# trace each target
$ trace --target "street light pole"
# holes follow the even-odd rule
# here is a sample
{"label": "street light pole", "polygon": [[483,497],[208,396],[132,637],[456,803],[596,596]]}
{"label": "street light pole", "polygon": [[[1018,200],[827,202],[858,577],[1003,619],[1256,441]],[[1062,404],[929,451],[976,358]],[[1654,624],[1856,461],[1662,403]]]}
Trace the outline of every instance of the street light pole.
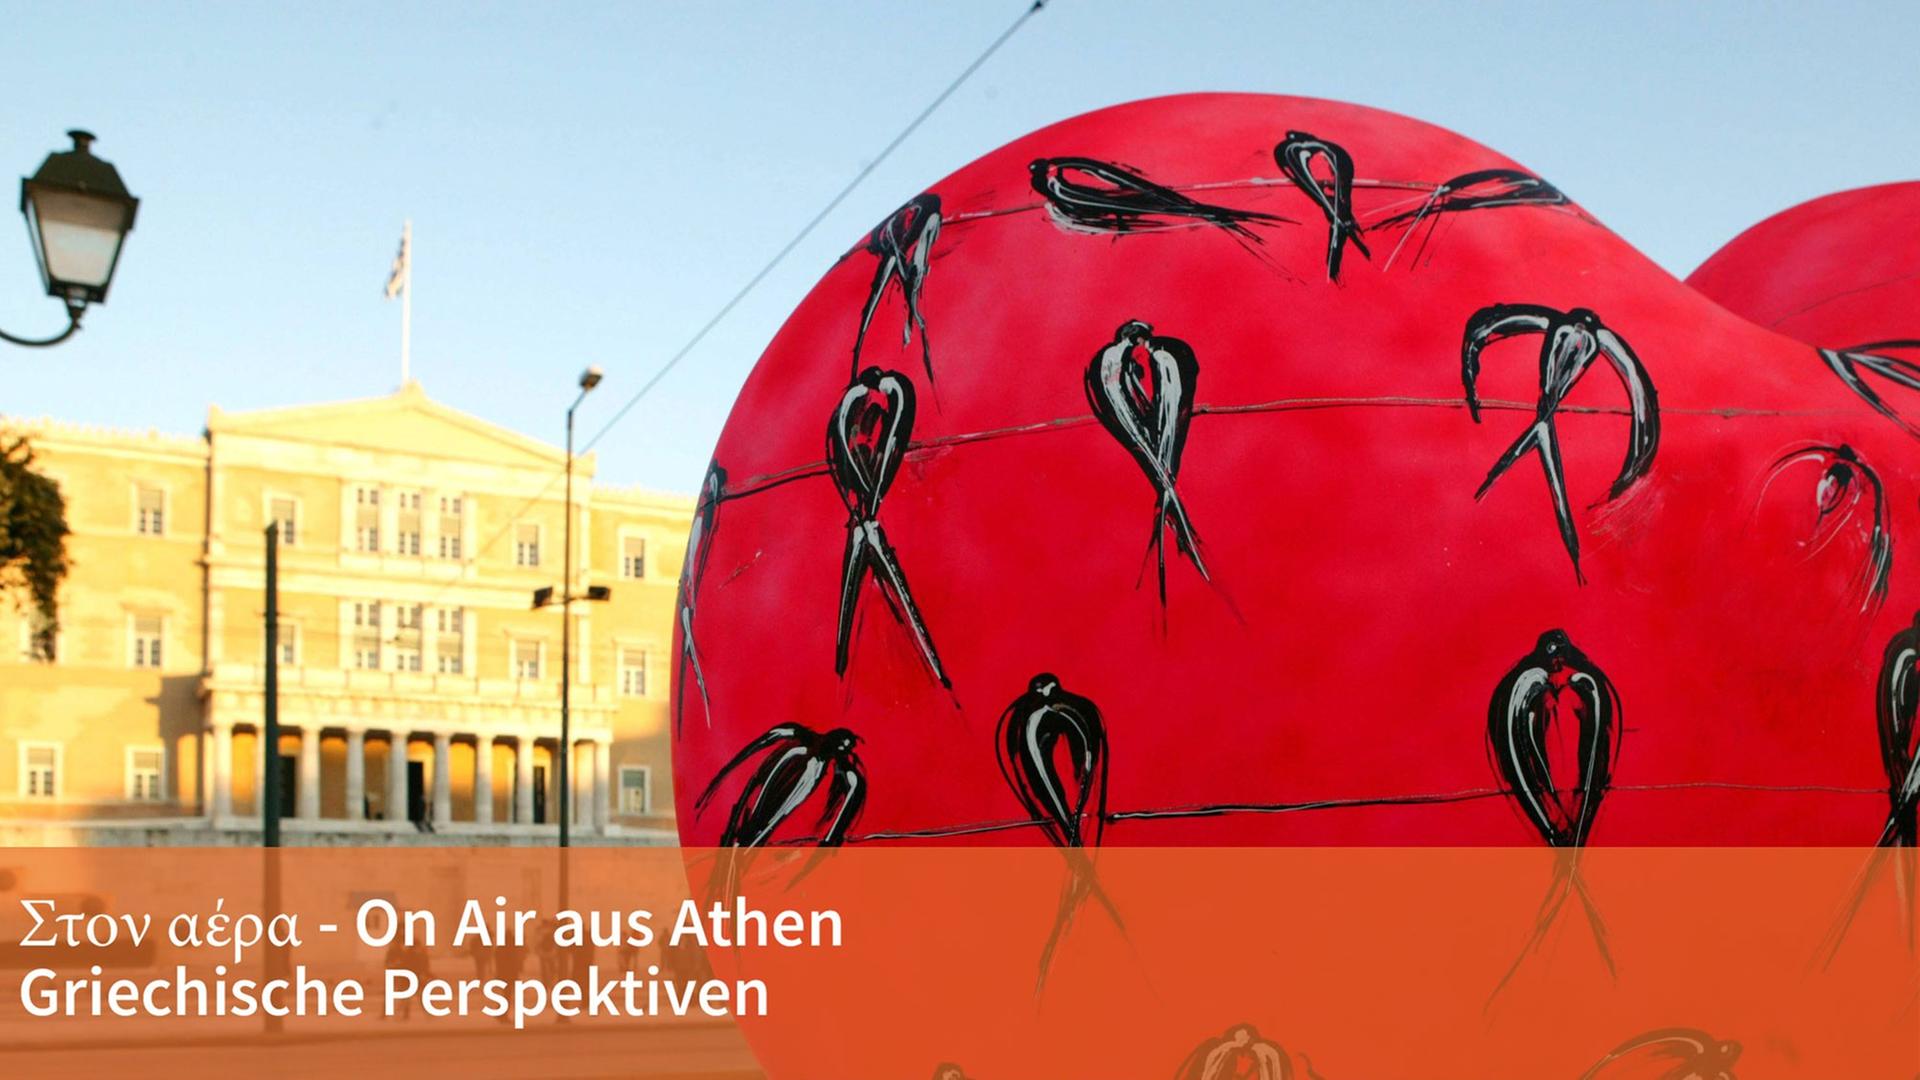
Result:
{"label": "street light pole", "polygon": [[557,771],[559,790],[559,847],[570,847],[570,822],[573,797],[571,783],[572,747],[570,733],[571,633],[571,607],[573,586],[572,551],[574,428],[575,411],[588,392],[584,387],[566,414],[566,445],[563,544],[562,618],[563,622],[561,669],[561,752]]}
{"label": "street light pole", "polygon": [[263,721],[261,731],[262,773],[263,783],[259,798],[262,817],[262,841],[265,848],[281,847],[283,800],[278,746],[280,737],[278,690],[279,647],[278,638],[278,549],[280,545],[279,522],[275,521],[265,529],[265,613],[264,620],[265,654],[263,658],[264,686]]}
{"label": "street light pole", "polygon": [[571,782],[572,751],[570,718],[571,652],[571,604],[575,598],[574,591],[572,528],[574,515],[573,478],[575,412],[584,399],[599,383],[603,375],[598,366],[586,368],[579,380],[580,392],[566,413],[565,480],[563,539],[563,581],[561,587],[561,604],[563,621],[561,669],[561,743],[558,767],[559,805],[559,847],[570,847],[570,825],[573,797]]}

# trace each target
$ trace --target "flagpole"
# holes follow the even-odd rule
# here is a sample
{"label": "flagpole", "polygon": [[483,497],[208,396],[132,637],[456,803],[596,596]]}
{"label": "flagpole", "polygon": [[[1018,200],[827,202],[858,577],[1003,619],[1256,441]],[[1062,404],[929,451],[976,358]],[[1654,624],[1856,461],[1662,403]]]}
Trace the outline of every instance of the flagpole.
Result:
{"label": "flagpole", "polygon": [[411,218],[405,220],[403,227],[403,250],[407,254],[403,268],[402,297],[402,336],[401,359],[402,388],[410,382],[411,301],[413,293],[411,265]]}

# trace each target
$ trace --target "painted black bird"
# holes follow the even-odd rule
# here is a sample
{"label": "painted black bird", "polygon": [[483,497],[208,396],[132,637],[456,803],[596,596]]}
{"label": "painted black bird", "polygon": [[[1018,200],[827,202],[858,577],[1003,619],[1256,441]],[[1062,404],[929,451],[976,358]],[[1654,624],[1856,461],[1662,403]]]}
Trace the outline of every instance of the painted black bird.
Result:
{"label": "painted black bird", "polygon": [[[1647,1032],[1618,1046],[1582,1075],[1580,1080],[1704,1080],[1737,1080],[1732,1070],[1743,1049],[1736,1041],[1718,1039],[1697,1029],[1671,1028]],[[1654,1068],[1665,1069],[1656,1074]]]}
{"label": "painted black bird", "polygon": [[1438,185],[1418,207],[1382,218],[1368,227],[1376,230],[1404,224],[1411,228],[1433,215],[1482,209],[1517,206],[1563,205],[1568,201],[1564,193],[1538,176],[1512,168],[1491,168],[1464,173]]}
{"label": "painted black bird", "polygon": [[1437,219],[1444,214],[1516,206],[1559,206],[1569,202],[1563,193],[1540,177],[1512,168],[1491,168],[1464,173],[1438,185],[1417,207],[1381,218],[1366,226],[1369,231],[1406,227],[1385,265],[1390,268],[1406,240],[1420,229],[1423,222],[1433,222],[1414,257],[1415,263],[1437,225]]}
{"label": "painted black bird", "polygon": [[1920,437],[1920,429],[1878,394],[1863,376],[1867,374],[1876,375],[1900,387],[1910,390],[1920,390],[1920,363],[1890,355],[1894,352],[1920,351],[1920,338],[1872,342],[1845,349],[1818,349],[1819,356],[1847,387],[1876,411],[1915,437]]}
{"label": "painted black bird", "polygon": [[[1289,131],[1273,152],[1276,163],[1288,179],[1314,200],[1328,222],[1327,272],[1329,280],[1338,280],[1345,245],[1350,242],[1366,259],[1371,257],[1354,217],[1351,203],[1354,167],[1350,154],[1341,146],[1301,131]],[[1330,178],[1324,183],[1313,176],[1312,165],[1315,158],[1325,160]]]}
{"label": "painted black bird", "polygon": [[[1518,970],[1526,955],[1540,946],[1569,895],[1577,895],[1584,908],[1598,948],[1610,971],[1613,967],[1605,925],[1577,870],[1576,851],[1586,844],[1595,816],[1609,787],[1618,744],[1622,709],[1612,682],[1560,629],[1541,634],[1533,651],[1521,659],[1496,685],[1489,707],[1489,751],[1509,793],[1549,846],[1566,850],[1555,862],[1554,876],[1540,908],[1530,940],[1493,992],[1496,997]],[[1571,762],[1554,752],[1571,744]],[[1564,736],[1568,726],[1574,729],[1571,741]]]}
{"label": "painted black bird", "polygon": [[1631,423],[1627,453],[1620,471],[1603,502],[1617,498],[1648,471],[1657,450],[1660,432],[1657,393],[1646,369],[1627,342],[1589,310],[1577,307],[1564,312],[1536,304],[1497,304],[1478,310],[1466,323],[1461,359],[1466,404],[1473,422],[1481,421],[1477,387],[1481,352],[1488,344],[1520,334],[1537,333],[1543,336],[1539,352],[1540,392],[1534,420],[1494,465],[1474,496],[1481,499],[1499,478],[1527,453],[1538,453],[1553,501],[1559,530],[1579,581],[1584,582],[1579,563],[1579,539],[1569,499],[1555,420],[1564,400],[1599,355],[1612,364],[1628,395]]}
{"label": "painted black bird", "polygon": [[827,799],[819,818],[818,847],[840,846],[860,814],[866,797],[864,770],[854,750],[860,739],[849,729],[839,728],[820,733],[800,724],[774,726],[750,743],[718,771],[695,805],[696,813],[703,811],[729,775],[756,755],[766,754],[732,805],[719,847],[760,847],[817,790],[823,778],[828,781]]}
{"label": "painted black bird", "polygon": [[1920,891],[1920,726],[1915,719],[1920,710],[1920,612],[1910,625],[1896,633],[1885,647],[1876,687],[1877,724],[1882,761],[1888,784],[1889,809],[1874,852],[1858,877],[1849,899],[1823,939],[1816,956],[1829,966],[1837,955],[1881,872],[1890,868],[1910,952],[1920,947],[1920,929],[1914,918],[1915,895]]}
{"label": "painted black bird", "polygon": [[[1091,700],[1063,689],[1055,675],[1043,673],[1031,678],[1027,691],[1014,700],[1000,718],[996,739],[1002,773],[1025,810],[1067,859],[1070,874],[1062,892],[1054,926],[1041,952],[1035,993],[1043,992],[1052,957],[1082,903],[1090,896],[1097,898],[1118,927],[1122,925],[1119,913],[1098,886],[1092,861],[1084,853],[1085,848],[1099,846],[1106,822],[1107,734],[1099,709]],[[1063,746],[1066,770],[1062,775],[1060,761]]]}
{"label": "painted black bird", "polygon": [[[1107,766],[1105,726],[1098,708],[1091,700],[1064,690],[1056,676],[1042,672],[1030,681],[1027,691],[1014,700],[1000,718],[998,743],[1002,773],[1022,804],[1056,846],[1072,848],[1098,846],[1104,826]],[[1064,742],[1068,775],[1060,775],[1055,753]]]}
{"label": "painted black bird", "polygon": [[[850,729],[836,728],[821,734],[803,725],[789,724],[772,727],[737,753],[714,776],[695,804],[696,816],[705,810],[729,775],[757,755],[761,759],[730,808],[727,821],[716,847],[739,849],[761,849],[825,785],[825,795],[815,827],[820,831],[811,841],[820,849],[843,846],[866,801],[865,771],[854,749],[860,740]],[[739,878],[746,872],[746,858],[730,856],[714,881],[716,894],[734,896]]]}
{"label": "painted black bird", "polygon": [[1154,335],[1151,325],[1135,320],[1121,325],[1113,340],[1093,356],[1085,375],[1085,390],[1095,417],[1132,456],[1155,491],[1156,501],[1151,547],[1156,555],[1161,602],[1166,598],[1165,532],[1173,531],[1177,550],[1191,560],[1203,580],[1211,580],[1199,552],[1199,542],[1175,487],[1192,413],[1199,365],[1191,346],[1179,339]]}
{"label": "painted black bird", "polygon": [[903,347],[910,342],[914,328],[919,328],[924,364],[931,386],[933,375],[926,322],[921,307],[921,295],[942,221],[940,196],[928,191],[910,200],[872,230],[865,241],[865,250],[876,258],[875,272],[861,317],[852,355],[852,371],[859,372],[863,343],[875,313],[891,284],[899,283],[905,309],[901,342]]}
{"label": "painted black bird", "polygon": [[1244,240],[1258,243],[1260,238],[1247,227],[1249,223],[1289,223],[1293,220],[1279,215],[1236,209],[1202,202],[1152,181],[1123,166],[1086,157],[1057,157],[1033,160],[1029,166],[1032,188],[1043,197],[1054,220],[1066,228],[1105,233],[1145,232],[1207,224],[1227,230]]}
{"label": "painted black bird", "polygon": [[1762,492],[1783,473],[1798,465],[1811,464],[1821,471],[1814,488],[1815,520],[1810,536],[1802,543],[1810,557],[1825,547],[1839,532],[1864,499],[1871,504],[1866,557],[1855,579],[1863,594],[1861,612],[1877,609],[1888,595],[1893,555],[1893,544],[1886,512],[1884,487],[1876,471],[1867,464],[1850,445],[1810,444],[1787,452],[1775,461]]}
{"label": "painted black bird", "polygon": [[694,631],[696,596],[703,580],[717,527],[717,511],[726,494],[727,471],[716,462],[711,462],[703,482],[700,496],[691,524],[682,574],[678,589],[677,603],[682,642],[679,667],[676,678],[680,691],[676,704],[675,729],[678,734],[686,695],[685,676],[690,668],[706,715],[707,723],[711,726],[711,704],[707,682],[699,660]]}
{"label": "painted black bird", "polygon": [[835,655],[836,673],[845,674],[861,585],[871,573],[895,617],[908,628],[926,665],[943,687],[951,687],[925,623],[914,602],[903,570],[877,518],[882,500],[893,482],[910,441],[915,410],[914,385],[901,374],[870,366],[847,388],[828,425],[826,454],[830,474],[849,512],[844,556]]}
{"label": "painted black bird", "polygon": [[[1492,756],[1510,792],[1547,843],[1556,847],[1583,847],[1596,812],[1609,787],[1619,731],[1620,703],[1611,681],[1562,631],[1556,628],[1541,635],[1535,647],[1497,684],[1489,708],[1489,742]],[[1564,726],[1576,727],[1574,761],[1572,775],[1555,775],[1550,750]]]}
{"label": "painted black bird", "polygon": [[1916,724],[1916,714],[1920,714],[1920,613],[1916,614],[1913,624],[1895,634],[1886,647],[1878,682],[1877,717],[1882,759],[1889,785],[1890,812],[1878,842],[1883,847],[1920,847],[1920,724]]}
{"label": "painted black bird", "polygon": [[1252,1026],[1243,1024],[1230,1029],[1221,1036],[1204,1041],[1182,1062],[1175,1074],[1174,1080],[1292,1080],[1295,1075],[1290,1057],[1281,1046],[1260,1036]]}

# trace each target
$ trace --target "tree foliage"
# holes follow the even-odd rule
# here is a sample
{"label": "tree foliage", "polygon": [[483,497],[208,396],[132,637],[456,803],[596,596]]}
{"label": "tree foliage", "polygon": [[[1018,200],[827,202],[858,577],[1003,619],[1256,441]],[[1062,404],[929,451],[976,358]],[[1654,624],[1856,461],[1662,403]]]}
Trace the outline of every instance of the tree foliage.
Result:
{"label": "tree foliage", "polygon": [[24,438],[0,444],[0,591],[24,590],[24,602],[40,614],[31,646],[36,659],[51,659],[58,626],[57,590],[70,568],[65,545],[68,532],[65,501],[57,483],[33,469],[34,454]]}

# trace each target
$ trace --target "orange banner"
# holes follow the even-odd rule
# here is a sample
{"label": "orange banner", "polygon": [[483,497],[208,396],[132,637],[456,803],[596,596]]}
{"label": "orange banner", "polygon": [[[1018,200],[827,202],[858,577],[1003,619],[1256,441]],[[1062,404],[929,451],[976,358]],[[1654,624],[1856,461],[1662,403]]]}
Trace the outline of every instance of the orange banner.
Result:
{"label": "orange banner", "polygon": [[1916,959],[1913,849],[1391,849],[790,849],[752,851],[552,850],[11,850],[0,855],[0,1076],[201,1075],[248,1069],[273,1075],[767,1077],[801,1080],[1077,1080],[1279,1080],[1887,1078],[1920,1076],[1920,959]]}

